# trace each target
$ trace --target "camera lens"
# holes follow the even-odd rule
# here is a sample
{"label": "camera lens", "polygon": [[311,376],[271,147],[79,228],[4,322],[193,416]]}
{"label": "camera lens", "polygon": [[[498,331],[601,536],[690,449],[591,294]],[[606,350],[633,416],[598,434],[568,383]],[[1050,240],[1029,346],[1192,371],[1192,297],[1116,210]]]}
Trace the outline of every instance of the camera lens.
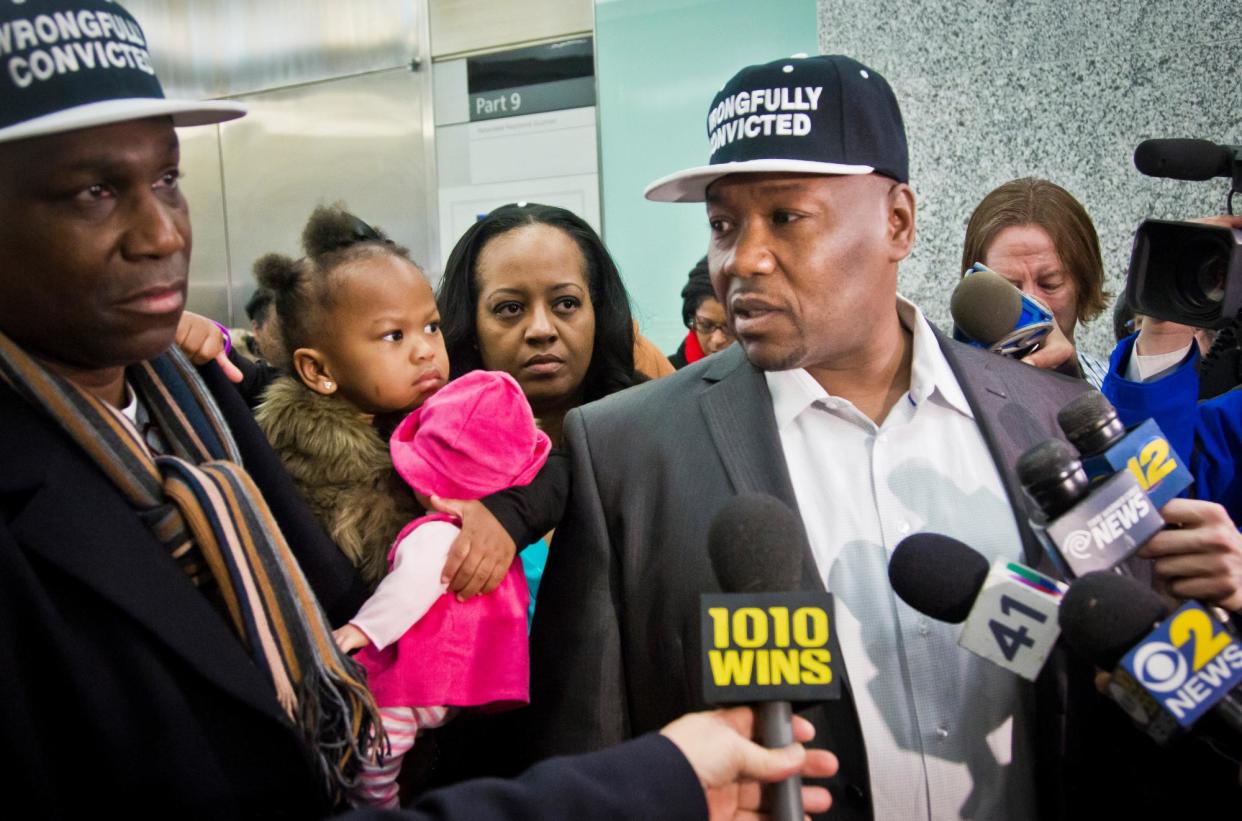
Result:
{"label": "camera lens", "polygon": [[1184,245],[1177,257],[1177,271],[1173,284],[1172,300],[1177,311],[1188,319],[1193,318],[1210,321],[1219,316],[1225,293],[1225,280],[1229,257],[1229,244],[1216,237],[1200,237]]}

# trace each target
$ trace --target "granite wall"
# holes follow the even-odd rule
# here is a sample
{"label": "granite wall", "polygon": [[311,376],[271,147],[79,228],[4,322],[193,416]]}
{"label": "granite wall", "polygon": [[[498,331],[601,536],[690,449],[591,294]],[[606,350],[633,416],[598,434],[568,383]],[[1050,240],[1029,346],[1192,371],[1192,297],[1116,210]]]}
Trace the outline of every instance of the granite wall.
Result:
{"label": "granite wall", "polygon": [[[1242,4],[1235,0],[1088,0],[1077,2],[986,0],[818,0],[819,51],[848,54],[880,71],[894,87],[904,113],[911,153],[911,182],[918,198],[918,239],[914,253],[901,267],[899,290],[920,304],[934,322],[948,328],[948,297],[958,276],[965,225],[976,203],[996,185],[1020,176],[1042,176],[1065,187],[1087,206],[1100,235],[1110,294],[1121,294],[1135,227],[1146,217],[1177,219],[1224,212],[1228,181],[1183,182],[1142,177],[1132,166],[1133,149],[1142,140],[1155,137],[1192,137],[1242,145]],[[1112,348],[1111,318],[1108,312],[1077,332],[1079,346],[1103,355]]]}

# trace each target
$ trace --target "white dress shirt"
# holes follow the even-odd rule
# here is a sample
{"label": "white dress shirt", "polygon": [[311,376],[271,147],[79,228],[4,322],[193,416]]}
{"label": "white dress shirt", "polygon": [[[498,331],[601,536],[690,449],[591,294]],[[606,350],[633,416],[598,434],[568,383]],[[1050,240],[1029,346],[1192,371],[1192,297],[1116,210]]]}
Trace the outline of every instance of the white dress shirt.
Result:
{"label": "white dress shirt", "polygon": [[911,385],[878,427],[848,400],[828,394],[804,369],[766,373],[781,443],[816,562],[827,590],[835,595],[837,633],[864,737],[876,820],[967,818],[1018,820],[1035,818],[1031,728],[1019,678],[957,647],[960,627],[930,620],[898,599],[888,583],[887,561],[897,543],[912,532],[925,531],[953,536],[992,559],[1022,560],[1021,538],[1000,478],[964,395],[926,320],[913,304],[898,297],[898,315],[913,337]]}
{"label": "white dress shirt", "polygon": [[1142,382],[1151,380],[1178,365],[1189,355],[1192,345],[1197,344],[1193,342],[1177,350],[1162,354],[1142,355],[1138,353],[1137,344],[1132,347],[1130,356],[1124,374],[1124,378],[1131,381]]}

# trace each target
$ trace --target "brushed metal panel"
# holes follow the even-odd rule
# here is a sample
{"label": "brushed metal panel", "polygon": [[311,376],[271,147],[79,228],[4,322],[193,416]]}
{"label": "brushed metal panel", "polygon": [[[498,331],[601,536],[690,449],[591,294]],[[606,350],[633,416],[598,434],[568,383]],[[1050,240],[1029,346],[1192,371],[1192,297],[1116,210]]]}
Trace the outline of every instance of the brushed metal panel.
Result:
{"label": "brushed metal panel", "polygon": [[218,125],[178,129],[181,148],[182,188],[190,208],[193,238],[187,306],[189,310],[204,314],[227,324],[244,315],[238,303],[235,318],[229,303],[229,269],[226,238],[224,195],[221,188],[220,145]]}
{"label": "brushed metal panel", "polygon": [[430,111],[425,73],[398,69],[240,97],[251,107],[249,116],[220,125],[234,319],[241,316],[240,306],[255,286],[251,269],[256,259],[271,250],[300,257],[300,232],[314,205],[341,200],[363,219],[383,227],[396,241],[409,247],[416,262],[429,261],[434,181],[427,176],[427,135]]}
{"label": "brushed metal panel", "polygon": [[429,0],[432,54],[435,59],[472,52],[494,49],[510,45],[592,32],[594,24],[594,5],[592,0]]}
{"label": "brushed metal panel", "polygon": [[167,93],[195,97],[224,97],[406,65],[426,52],[419,49],[419,26],[426,4],[407,0],[224,0],[127,0],[126,6],[142,24],[150,42],[152,58]]}

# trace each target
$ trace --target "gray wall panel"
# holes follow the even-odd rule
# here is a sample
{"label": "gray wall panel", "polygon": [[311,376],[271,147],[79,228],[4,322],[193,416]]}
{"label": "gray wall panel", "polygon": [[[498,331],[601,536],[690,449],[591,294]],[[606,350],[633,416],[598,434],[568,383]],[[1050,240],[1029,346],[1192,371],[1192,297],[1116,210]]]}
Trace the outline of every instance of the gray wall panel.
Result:
{"label": "gray wall panel", "polygon": [[[910,141],[912,185],[919,199],[919,236],[914,253],[901,267],[899,287],[944,328],[949,323],[948,298],[958,276],[966,221],[978,201],[995,186],[1019,176],[1041,176],[1064,186],[1086,206],[1100,235],[1109,292],[1122,293],[1134,230],[1144,217],[1181,219],[1223,211],[1228,182],[1190,183],[1145,178],[1134,169],[1131,155],[1138,142],[1151,137],[1198,137],[1231,144],[1242,142],[1242,22],[1236,0],[1100,0],[1088,3],[940,0],[911,4],[902,0],[819,0],[819,45],[824,53],[846,53],[879,70],[892,83],[901,104]],[[1105,314],[1077,333],[1080,347],[1104,355],[1112,348],[1111,318]]]}
{"label": "gray wall panel", "polygon": [[299,236],[313,206],[342,200],[363,219],[383,227],[396,241],[407,246],[420,264],[429,258],[428,183],[423,165],[421,76],[404,69],[395,70],[240,97],[251,107],[251,115],[221,126],[230,256],[235,298],[243,301],[253,287],[251,268],[257,258],[270,250],[300,256]]}
{"label": "gray wall panel", "polygon": [[[182,187],[190,207],[194,241],[191,259],[188,309],[224,320],[230,316],[228,289],[230,270],[226,238],[224,193],[221,184],[219,127],[213,126],[179,129],[184,177]],[[244,316],[239,303],[233,315],[239,324],[243,324]]]}
{"label": "gray wall panel", "polygon": [[421,3],[404,0],[219,0],[129,0],[125,6],[140,20],[152,43],[151,54],[167,90],[198,97],[224,97],[406,65],[420,53],[417,31]]}
{"label": "gray wall panel", "polygon": [[430,0],[430,15],[433,55],[436,60],[465,53],[490,50],[522,43],[560,38],[570,34],[587,33],[593,30],[593,0]]}
{"label": "gray wall panel", "polygon": [[411,60],[430,53],[426,0],[262,0],[127,0],[127,6],[143,25],[152,46],[152,58],[169,96],[236,98],[252,106],[246,118],[225,125],[182,130],[184,185],[191,207],[195,236],[189,308],[234,325],[246,324],[242,308],[253,288],[251,265],[265,251],[300,254],[297,237],[314,204],[344,200],[363,217],[385,227],[421,261],[428,259],[435,231],[434,152],[429,65],[411,73]]}

